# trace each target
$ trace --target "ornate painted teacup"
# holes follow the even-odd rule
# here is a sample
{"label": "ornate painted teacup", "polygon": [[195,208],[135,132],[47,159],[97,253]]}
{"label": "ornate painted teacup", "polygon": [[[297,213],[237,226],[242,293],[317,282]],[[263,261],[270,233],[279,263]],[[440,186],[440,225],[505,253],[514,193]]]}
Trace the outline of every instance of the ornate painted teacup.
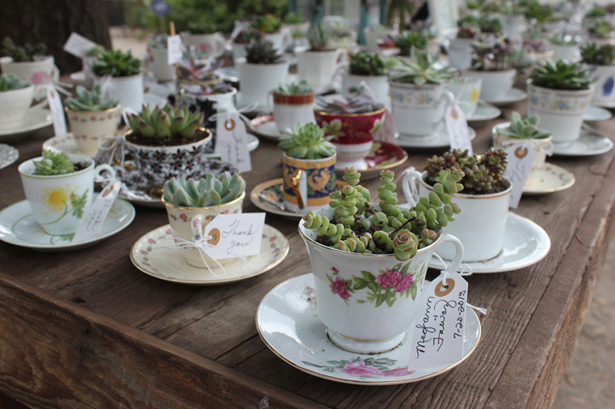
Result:
{"label": "ornate painted teacup", "polygon": [[46,56],[39,58],[35,57],[35,61],[29,62],[13,62],[10,57],[3,57],[0,61],[0,67],[3,73],[10,73],[14,75],[24,82],[32,83],[35,87],[35,94],[34,98],[38,100],[46,97],[46,86],[59,79],[59,70],[55,65],[53,56]]}
{"label": "ornate painted teacup", "polygon": [[73,111],[66,108],[67,116],[69,120],[71,130],[80,152],[91,157],[95,156],[100,146],[101,139],[106,136],[112,136],[116,135],[122,116],[120,104],[119,106],[102,111]]}
{"label": "ornate painted teacup", "polygon": [[304,125],[308,123],[315,123],[314,112],[314,93],[294,95],[281,94],[274,91],[271,93],[273,101],[273,106],[269,110],[273,112],[276,125],[281,134],[286,134],[288,129],[292,129],[299,125]]}
{"label": "ornate painted teacup", "polygon": [[598,105],[612,106],[615,101],[615,66],[609,65],[604,66],[594,65],[590,65],[589,68],[590,75],[594,83],[595,91],[591,102]]}
{"label": "ornate painted teacup", "polygon": [[336,155],[327,158],[310,160],[292,158],[285,154],[283,156],[283,177],[284,182],[283,190],[284,202],[287,209],[299,213],[304,214],[312,210],[318,210],[330,203],[329,194],[336,190],[336,174],[335,169]]}
{"label": "ornate painted teacup", "polygon": [[35,105],[31,106],[35,93],[35,86],[30,83],[27,87],[15,90],[0,92],[0,131],[9,131],[17,129],[23,124],[28,113],[33,110],[40,108],[46,103],[46,100]]}

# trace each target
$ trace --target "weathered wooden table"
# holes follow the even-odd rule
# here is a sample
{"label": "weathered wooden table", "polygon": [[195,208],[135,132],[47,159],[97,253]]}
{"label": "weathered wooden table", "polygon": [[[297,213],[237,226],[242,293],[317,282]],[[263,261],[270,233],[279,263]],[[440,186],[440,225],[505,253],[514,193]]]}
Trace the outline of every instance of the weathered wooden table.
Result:
{"label": "weathered wooden table", "polygon": [[[577,183],[569,190],[545,196],[524,198],[517,212],[541,225],[551,237],[552,249],[544,261],[515,272],[469,276],[471,304],[489,309],[482,319],[483,337],[474,354],[463,364],[449,372],[429,380],[398,386],[374,387],[345,385],[319,379],[292,368],[267,349],[257,334],[254,321],[256,309],[263,296],[279,282],[311,271],[306,249],[297,233],[297,222],[268,214],[266,222],[283,231],[292,245],[287,259],[271,272],[234,284],[216,287],[192,287],[160,281],[141,273],[130,263],[129,252],[134,242],[146,232],[167,223],[166,211],[137,207],[137,217],[129,228],[94,247],[67,253],[42,253],[0,242],[0,391],[30,406],[46,408],[269,408],[299,407],[304,408],[549,408],[557,390],[603,262],[606,249],[612,234],[612,216],[615,199],[614,152],[595,157],[567,159],[553,158],[549,160],[575,173]],[[244,175],[250,191],[257,183],[281,176],[280,155],[273,144],[263,140],[252,156],[254,170]],[[16,165],[0,170],[0,209],[24,198]],[[16,144],[21,153],[20,161],[39,155],[42,141],[53,131],[48,129]],[[474,148],[480,153],[490,146],[490,128],[502,118],[480,126]],[[422,168],[426,157],[434,152],[410,152],[410,161],[396,170],[412,165]],[[615,133],[615,119],[597,125],[606,133]],[[246,199],[243,211],[252,212],[258,210]],[[522,102],[513,108],[525,113]]]}

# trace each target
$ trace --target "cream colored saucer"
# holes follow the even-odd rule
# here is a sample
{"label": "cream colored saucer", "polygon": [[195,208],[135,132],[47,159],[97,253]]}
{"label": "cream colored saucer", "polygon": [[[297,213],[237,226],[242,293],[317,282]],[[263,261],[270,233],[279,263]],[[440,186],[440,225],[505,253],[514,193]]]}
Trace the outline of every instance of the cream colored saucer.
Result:
{"label": "cream colored saucer", "polygon": [[537,171],[530,182],[524,185],[523,194],[526,195],[538,195],[556,192],[567,189],[574,185],[575,181],[575,178],[573,174],[567,170],[552,164],[545,163],[543,167]]}

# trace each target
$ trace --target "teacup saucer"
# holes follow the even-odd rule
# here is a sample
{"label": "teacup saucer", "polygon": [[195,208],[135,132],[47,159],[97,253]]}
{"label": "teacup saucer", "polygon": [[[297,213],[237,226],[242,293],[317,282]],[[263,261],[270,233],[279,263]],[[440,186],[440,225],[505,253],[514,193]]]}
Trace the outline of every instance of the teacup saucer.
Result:
{"label": "teacup saucer", "polygon": [[277,143],[281,136],[274,119],[273,115],[261,115],[251,120],[250,125],[250,132],[258,136],[272,141]]}
{"label": "teacup saucer", "polygon": [[11,146],[4,144],[0,144],[0,169],[7,167],[14,163],[19,157],[19,151],[15,148]]}
{"label": "teacup saucer", "polygon": [[73,235],[51,235],[45,232],[33,216],[27,200],[21,201],[5,208],[0,213],[0,240],[7,243],[36,250],[56,252],[61,251],[72,251],[91,246],[121,231],[131,223],[135,216],[135,208],[125,200],[117,198],[114,203],[104,223],[101,231],[92,237],[75,242],[72,241]]}
{"label": "teacup saucer", "polygon": [[[430,136],[425,137],[408,135],[401,133],[396,141],[398,146],[405,148],[446,148],[450,146],[450,141],[446,126],[440,126],[437,132],[436,132]],[[476,137],[476,133],[472,128],[468,128],[470,135],[470,140],[472,140]]]}
{"label": "teacup saucer", "polygon": [[490,104],[483,101],[479,101],[475,112],[469,117],[467,117],[467,121],[473,123],[486,121],[491,120],[497,118],[501,115],[502,111],[498,108]]}
{"label": "teacup saucer", "polygon": [[523,193],[525,195],[538,195],[556,192],[567,189],[573,186],[575,182],[575,178],[573,174],[567,170],[553,164],[545,163],[542,168],[537,171],[533,177],[532,181],[524,186]]}
{"label": "teacup saucer", "polygon": [[237,259],[231,260],[224,264],[225,273],[219,266],[212,267],[215,273],[221,277],[216,277],[207,269],[194,267],[187,264],[180,252],[175,249],[161,248],[156,245],[159,239],[173,238],[169,224],[159,227],[142,236],[133,246],[130,255],[131,260],[135,267],[144,273],[159,279],[172,282],[193,285],[214,285],[232,283],[262,274],[280,264],[289,252],[289,243],[285,236],[275,228],[265,224],[261,244],[261,251],[259,255],[249,257],[244,261]]}
{"label": "teacup saucer", "polygon": [[[506,227],[503,248],[500,254],[494,258],[485,261],[464,263],[470,267],[473,273],[498,273],[516,270],[535,264],[544,258],[548,253],[551,246],[551,242],[549,236],[540,226],[526,218],[509,212]],[[445,268],[441,261],[436,257],[432,257],[429,267],[441,270]]]}
{"label": "teacup saucer", "polygon": [[610,119],[612,116],[611,112],[606,109],[593,105],[589,105],[586,110],[584,116],[584,121],[591,122],[602,121]]}
{"label": "teacup saucer", "polygon": [[[408,153],[402,148],[394,144],[386,142],[374,142],[371,153],[364,159],[368,165],[368,168],[364,169],[359,169],[362,180],[367,180],[379,177],[380,171],[396,167],[404,163],[408,158]],[[344,175],[344,170],[342,169],[336,169],[338,175]]]}
{"label": "teacup saucer", "polygon": [[47,109],[37,109],[28,113],[23,122],[22,126],[16,129],[5,131],[0,131],[0,141],[8,141],[12,139],[16,136],[31,132],[53,124],[51,114],[51,112]]}
{"label": "teacup saucer", "polygon": [[615,108],[615,101],[611,101],[613,102],[601,103],[592,102],[592,105],[599,106],[599,107],[612,109]]}
{"label": "teacup saucer", "polygon": [[509,105],[526,99],[528,94],[524,91],[517,88],[511,88],[508,92],[497,99],[493,100],[484,100],[493,105],[500,106]]}
{"label": "teacup saucer", "polygon": [[614,145],[611,139],[594,133],[582,130],[580,138],[575,141],[567,143],[554,143],[554,149],[553,151],[554,155],[567,156],[590,156],[599,155],[610,151]]}
{"label": "teacup saucer", "polygon": [[314,376],[328,380],[347,384],[380,386],[411,383],[437,376],[457,366],[467,359],[475,349],[481,337],[481,325],[476,313],[471,309],[467,309],[463,347],[463,358],[456,362],[440,365],[409,368],[408,363],[413,352],[412,343],[405,341],[393,350],[384,353],[368,355],[348,352],[334,345],[328,338],[325,325],[320,320],[317,313],[317,302],[313,274],[306,274],[288,280],[275,287],[262,299],[256,314],[256,327],[261,338],[265,344],[274,354],[293,367]]}

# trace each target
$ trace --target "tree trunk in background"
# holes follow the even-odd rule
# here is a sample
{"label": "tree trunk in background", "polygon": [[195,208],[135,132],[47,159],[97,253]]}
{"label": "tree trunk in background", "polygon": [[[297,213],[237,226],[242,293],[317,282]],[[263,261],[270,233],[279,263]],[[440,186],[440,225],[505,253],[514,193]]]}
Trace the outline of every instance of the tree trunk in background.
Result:
{"label": "tree trunk in background", "polygon": [[0,0],[0,40],[10,35],[18,46],[24,43],[36,44],[41,42],[46,44],[48,48],[48,53],[54,56],[56,64],[63,74],[81,70],[81,60],[62,50],[63,46],[71,33],[76,32],[108,49],[112,48],[109,33],[109,27],[105,10],[103,0]]}

